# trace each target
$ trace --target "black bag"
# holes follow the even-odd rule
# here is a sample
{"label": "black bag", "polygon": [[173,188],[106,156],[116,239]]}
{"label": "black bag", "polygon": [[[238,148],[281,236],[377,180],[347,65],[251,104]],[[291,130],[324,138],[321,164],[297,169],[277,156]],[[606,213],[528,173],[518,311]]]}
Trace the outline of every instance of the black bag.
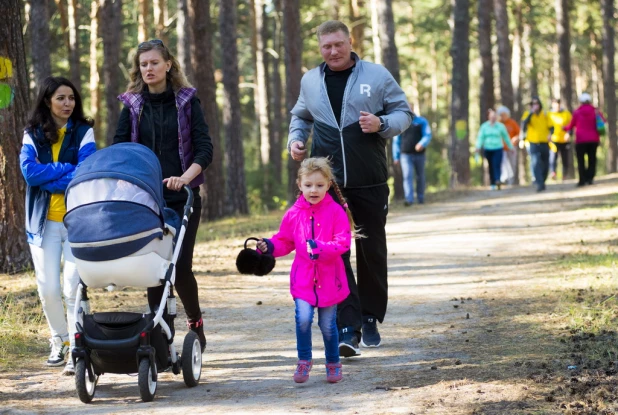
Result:
{"label": "black bag", "polygon": [[257,238],[251,237],[246,239],[243,250],[241,250],[236,259],[236,264],[238,271],[242,274],[250,274],[258,276],[264,276],[271,272],[274,267],[276,262],[274,257],[272,255],[265,253],[261,253],[256,250],[247,248],[247,244],[250,240],[259,241]]}

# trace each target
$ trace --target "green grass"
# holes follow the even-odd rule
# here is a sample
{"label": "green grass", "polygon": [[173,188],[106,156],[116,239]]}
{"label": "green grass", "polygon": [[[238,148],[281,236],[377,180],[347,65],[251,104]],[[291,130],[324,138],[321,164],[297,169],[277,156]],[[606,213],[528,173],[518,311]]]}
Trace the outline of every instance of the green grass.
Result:
{"label": "green grass", "polygon": [[618,258],[616,254],[612,252],[606,252],[608,253],[594,254],[589,254],[583,253],[566,256],[558,262],[558,266],[571,269],[576,268],[582,269],[584,270],[589,269],[592,271],[599,271],[594,268],[601,267],[606,267],[615,268],[618,263]]}
{"label": "green grass", "polygon": [[43,335],[46,330],[46,324],[43,312],[35,289],[29,289],[16,294],[11,292],[0,297],[0,366],[3,371],[9,371],[24,366],[24,362],[28,362],[37,356],[46,357],[47,350]]}
{"label": "green grass", "polygon": [[231,238],[246,238],[252,236],[269,236],[278,229],[284,212],[282,211],[273,211],[266,214],[243,216],[227,218],[211,222],[202,222],[198,230],[197,239],[200,242],[223,240]]}

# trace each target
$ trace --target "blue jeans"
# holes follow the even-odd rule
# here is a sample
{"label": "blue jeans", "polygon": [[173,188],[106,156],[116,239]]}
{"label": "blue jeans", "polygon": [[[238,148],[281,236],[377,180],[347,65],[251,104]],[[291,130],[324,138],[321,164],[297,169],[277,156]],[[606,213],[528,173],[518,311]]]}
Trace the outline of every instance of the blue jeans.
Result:
{"label": "blue jeans", "polygon": [[419,203],[424,203],[425,179],[425,153],[402,153],[400,159],[402,171],[405,200],[409,203],[414,203],[414,192],[413,175],[416,175],[416,192]]}
{"label": "blue jeans", "polygon": [[[312,360],[312,348],[311,329],[315,309],[312,305],[301,299],[295,299],[295,309],[296,329],[298,360]],[[337,305],[327,307],[318,307],[318,324],[322,333],[325,349],[326,363],[337,363],[340,361],[339,354],[339,342],[337,324]]]}
{"label": "blue jeans", "polygon": [[546,143],[530,143],[530,148],[531,166],[534,178],[534,182],[538,190],[544,190],[549,171],[549,145]]}
{"label": "blue jeans", "polygon": [[501,171],[501,166],[503,155],[503,149],[498,149],[496,150],[484,150],[484,154],[488,162],[489,168],[490,185],[496,185],[496,183],[500,181]]}

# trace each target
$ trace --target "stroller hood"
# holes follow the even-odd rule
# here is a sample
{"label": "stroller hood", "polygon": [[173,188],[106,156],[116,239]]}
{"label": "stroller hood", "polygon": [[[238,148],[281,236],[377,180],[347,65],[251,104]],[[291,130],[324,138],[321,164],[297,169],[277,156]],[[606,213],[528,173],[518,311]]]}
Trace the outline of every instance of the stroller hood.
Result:
{"label": "stroller hood", "polygon": [[163,215],[165,204],[163,196],[162,174],[160,164],[154,153],[146,147],[137,143],[119,143],[96,152],[81,163],[67,189],[67,195],[71,188],[78,184],[88,180],[103,178],[113,178],[127,181],[138,186],[149,193],[159,205],[159,212]]}

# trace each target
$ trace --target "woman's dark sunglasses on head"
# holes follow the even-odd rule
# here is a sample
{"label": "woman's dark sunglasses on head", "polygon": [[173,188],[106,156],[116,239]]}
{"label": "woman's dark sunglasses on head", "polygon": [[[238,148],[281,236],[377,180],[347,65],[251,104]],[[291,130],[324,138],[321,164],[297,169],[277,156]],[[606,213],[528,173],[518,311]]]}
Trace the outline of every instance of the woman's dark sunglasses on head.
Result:
{"label": "woman's dark sunglasses on head", "polygon": [[147,45],[147,44],[158,45],[164,46],[163,41],[159,39],[153,39],[140,43],[137,48],[141,48]]}

